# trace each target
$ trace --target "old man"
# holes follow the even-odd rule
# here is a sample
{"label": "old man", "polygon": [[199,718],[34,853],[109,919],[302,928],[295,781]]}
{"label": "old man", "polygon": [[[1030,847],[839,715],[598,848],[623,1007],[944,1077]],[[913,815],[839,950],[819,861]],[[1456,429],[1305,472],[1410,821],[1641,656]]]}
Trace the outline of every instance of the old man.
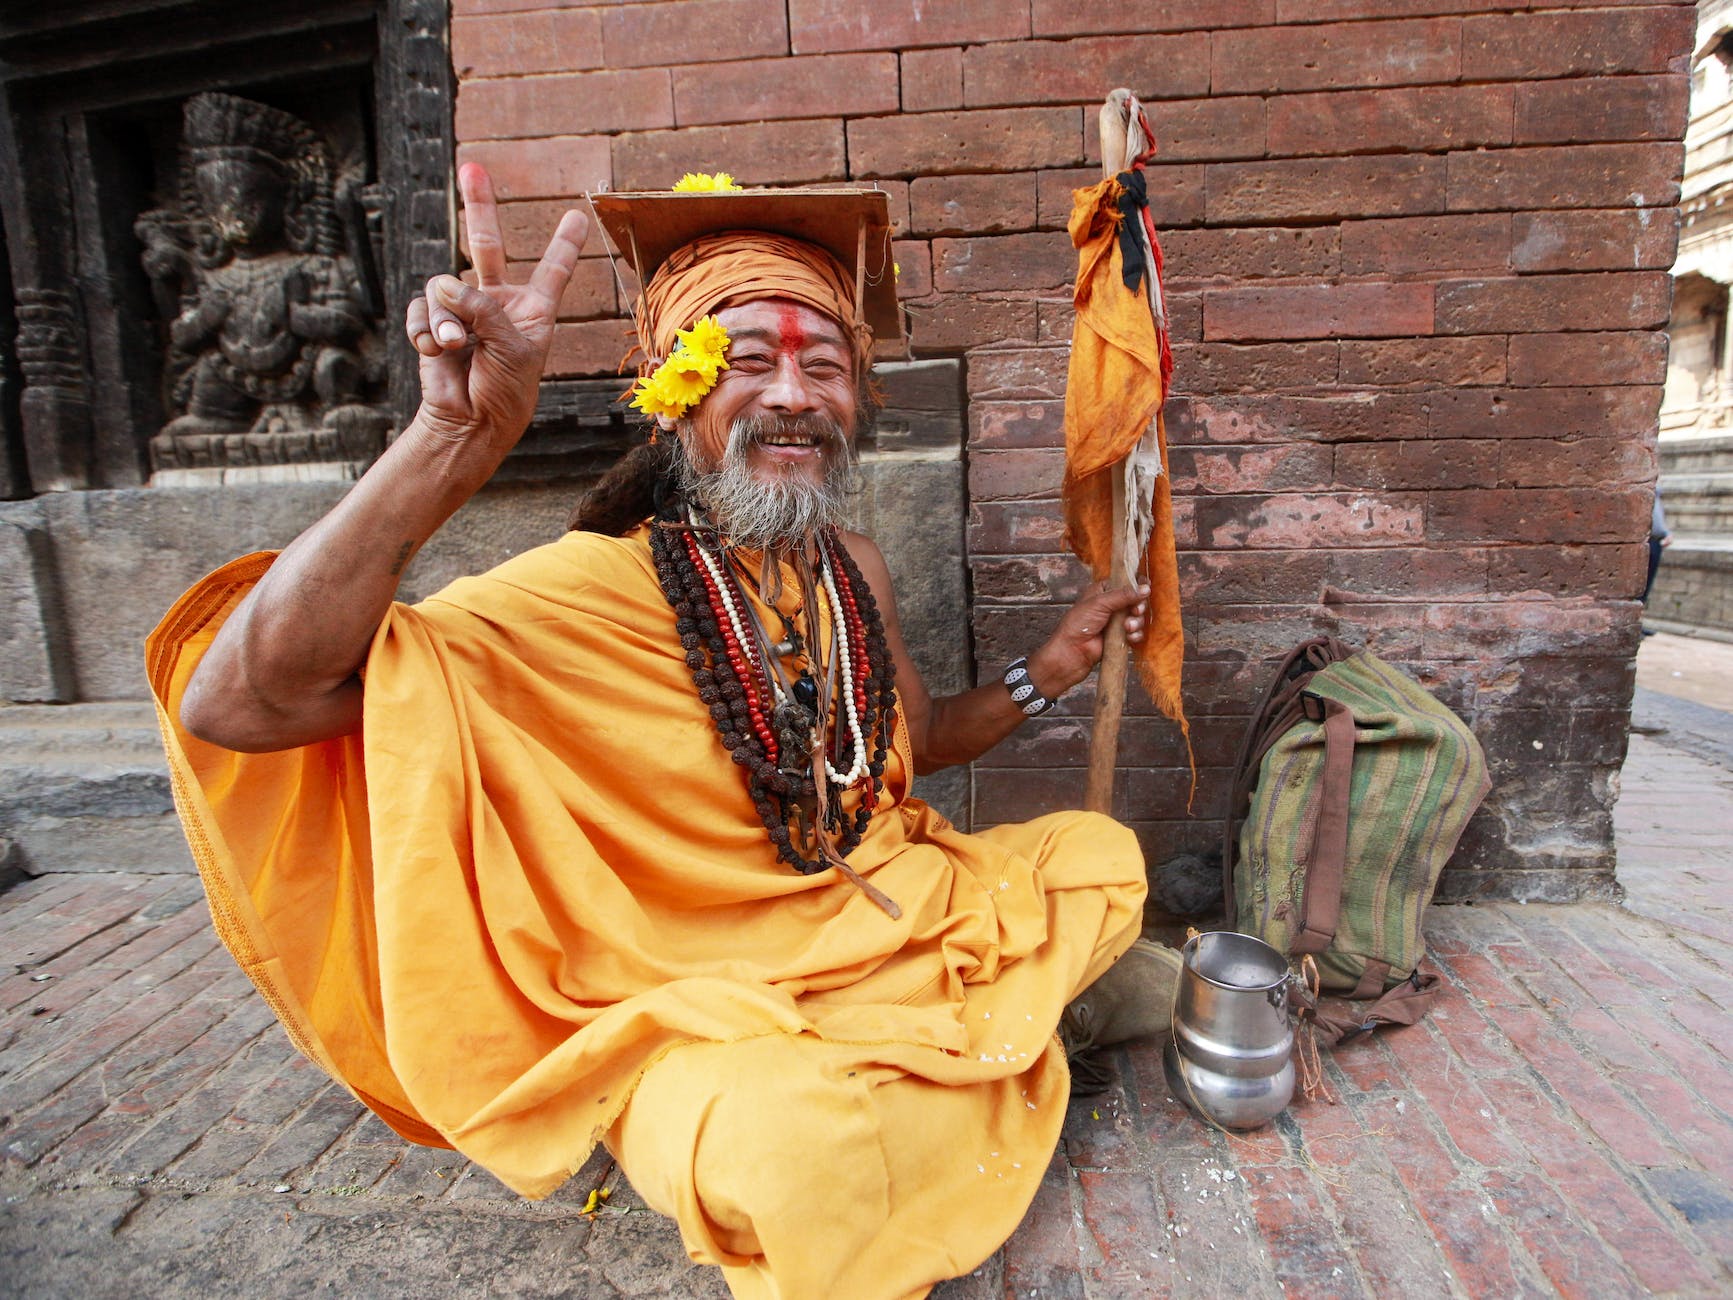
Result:
{"label": "old man", "polygon": [[[1006,676],[952,698],[929,698],[900,635],[889,574],[873,541],[841,529],[873,342],[862,272],[826,247],[760,215],[695,233],[654,264],[641,258],[639,405],[660,428],[591,495],[571,533],[410,607],[393,601],[406,562],[499,465],[529,422],[559,300],[587,234],[584,216],[568,212],[526,285],[509,285],[489,180],[473,165],[460,173],[477,284],[438,276],[408,312],[424,397],[413,422],[334,510],[279,554],[244,557],[207,578],[171,610],[148,647],[180,805],[222,937],[304,1050],[407,1138],[460,1150],[526,1196],[550,1193],[604,1141],[648,1204],[675,1218],[692,1258],[720,1265],[737,1296],[899,1297],[976,1267],[1010,1234],[1030,1202],[1057,1140],[1068,1097],[1067,1053],[1164,1026],[1173,955],[1137,940],[1145,883],[1132,835],[1106,818],[1067,812],[967,836],[907,793],[914,773],[975,758],[1092,671],[1109,614],[1125,608],[1139,632],[1142,593],[1090,588]],[[823,203],[800,219],[823,235]]]}

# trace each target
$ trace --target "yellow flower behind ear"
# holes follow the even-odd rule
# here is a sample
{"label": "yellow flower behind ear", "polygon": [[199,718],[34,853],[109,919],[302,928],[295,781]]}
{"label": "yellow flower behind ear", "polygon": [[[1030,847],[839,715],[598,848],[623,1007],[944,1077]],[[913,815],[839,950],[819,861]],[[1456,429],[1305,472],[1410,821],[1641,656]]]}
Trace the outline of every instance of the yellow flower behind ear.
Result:
{"label": "yellow flower behind ear", "polygon": [[661,383],[661,370],[654,375],[639,380],[632,397],[631,406],[653,418],[663,416],[673,419],[680,419],[685,413],[685,405],[668,397]]}
{"label": "yellow flower behind ear", "polygon": [[652,417],[683,418],[690,408],[700,403],[716,384],[720,370],[728,368],[726,353],[730,343],[729,335],[713,316],[705,316],[689,329],[677,332],[674,351],[651,375],[638,381],[630,405]]}
{"label": "yellow flower behind ear", "polygon": [[677,192],[716,192],[737,191],[743,189],[730,174],[723,172],[712,174],[690,172],[683,175],[671,188]]}
{"label": "yellow flower behind ear", "polygon": [[727,368],[726,355],[730,340],[727,330],[712,315],[701,318],[688,330],[678,331],[676,336],[679,346],[692,353],[717,359],[719,368]]}

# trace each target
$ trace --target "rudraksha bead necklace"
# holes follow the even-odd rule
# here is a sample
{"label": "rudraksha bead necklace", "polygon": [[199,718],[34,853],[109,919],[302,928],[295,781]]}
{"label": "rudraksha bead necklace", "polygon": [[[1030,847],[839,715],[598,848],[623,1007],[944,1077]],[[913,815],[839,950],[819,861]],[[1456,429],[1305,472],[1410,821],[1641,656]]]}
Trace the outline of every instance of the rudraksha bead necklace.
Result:
{"label": "rudraksha bead necklace", "polygon": [[[668,503],[651,528],[652,557],[660,585],[675,614],[677,632],[701,702],[707,706],[724,748],[743,769],[752,803],[780,859],[804,874],[839,864],[861,841],[879,795],[894,715],[894,668],[876,598],[833,528],[820,531],[810,556],[796,557],[806,592],[807,643],[819,689],[788,683],[746,593],[742,570],[713,525]],[[825,664],[818,641],[820,601],[828,607],[831,655]],[[843,794],[858,789],[859,803],[851,817],[842,807]]]}

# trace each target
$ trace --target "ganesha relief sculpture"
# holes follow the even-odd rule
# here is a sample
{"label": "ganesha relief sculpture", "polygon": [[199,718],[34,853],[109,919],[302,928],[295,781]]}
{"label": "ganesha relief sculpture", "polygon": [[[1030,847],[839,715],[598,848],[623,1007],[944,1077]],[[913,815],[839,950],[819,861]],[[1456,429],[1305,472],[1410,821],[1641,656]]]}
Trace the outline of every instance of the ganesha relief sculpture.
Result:
{"label": "ganesha relief sculpture", "polygon": [[134,227],[166,330],[165,399],[172,418],[150,443],[156,471],[317,464],[340,467],[342,476],[357,473],[382,450],[390,421],[383,397],[384,375],[377,291],[364,275],[374,264],[354,183],[338,189],[328,146],[309,124],[283,110],[227,94],[205,92],[188,100],[184,108],[179,203],[141,214]]}

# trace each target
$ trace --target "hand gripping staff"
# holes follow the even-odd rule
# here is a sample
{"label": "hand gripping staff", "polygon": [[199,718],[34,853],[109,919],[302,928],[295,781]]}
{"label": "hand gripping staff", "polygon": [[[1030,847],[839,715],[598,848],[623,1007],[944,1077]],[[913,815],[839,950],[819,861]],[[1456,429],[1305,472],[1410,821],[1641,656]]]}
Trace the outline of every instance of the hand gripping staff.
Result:
{"label": "hand gripping staff", "polygon": [[[1066,466],[1063,490],[1067,543],[1097,579],[1125,587],[1141,579],[1151,587],[1147,634],[1138,656],[1139,676],[1156,706],[1179,725],[1190,762],[1190,741],[1180,693],[1184,651],[1165,433],[1161,413],[1173,369],[1161,277],[1163,259],[1148,208],[1145,165],[1155,153],[1155,141],[1141,104],[1127,89],[1110,93],[1099,114],[1103,181],[1075,192],[1069,231],[1080,260],[1073,297],[1076,309],[1065,409]],[[1095,707],[1085,807],[1110,813],[1128,656],[1123,612],[1114,614],[1106,631]]]}

